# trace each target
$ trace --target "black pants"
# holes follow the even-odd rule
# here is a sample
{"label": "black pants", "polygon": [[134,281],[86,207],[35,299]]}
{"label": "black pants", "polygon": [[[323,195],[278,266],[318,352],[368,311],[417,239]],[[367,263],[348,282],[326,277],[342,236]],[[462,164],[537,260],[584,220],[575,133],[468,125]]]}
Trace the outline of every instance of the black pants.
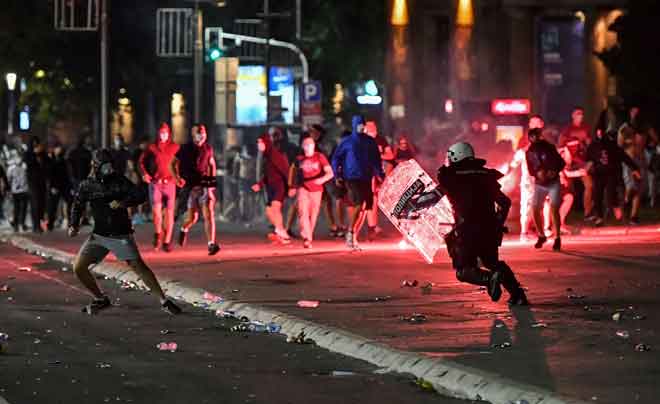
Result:
{"label": "black pants", "polygon": [[13,202],[13,226],[15,231],[25,228],[25,222],[27,211],[27,206],[29,199],[29,193],[18,193],[12,194]]}
{"label": "black pants", "polygon": [[594,200],[594,212],[597,217],[605,219],[605,213],[604,198],[606,198],[607,203],[607,207],[611,209],[621,207],[621,199],[619,195],[619,188],[623,181],[621,173],[613,173],[609,175],[594,175],[594,190],[593,194]]}
{"label": "black pants", "polygon": [[[519,290],[520,285],[510,267],[503,261],[499,260],[499,244],[497,235],[493,234],[485,236],[478,231],[466,233],[454,232],[450,233],[446,239],[447,246],[449,254],[452,259],[452,264],[456,271],[456,276],[459,281],[480,286],[488,286],[493,272],[499,272],[502,286],[511,294],[515,293]],[[479,266],[479,259],[485,267],[491,271],[482,270]]]}
{"label": "black pants", "polygon": [[58,216],[58,209],[60,201],[61,201],[67,204],[67,212],[69,205],[70,197],[69,199],[70,192],[67,190],[57,190],[57,193],[49,192],[48,195],[47,207],[48,223],[48,230],[52,231],[57,220]]}
{"label": "black pants", "polygon": [[31,189],[30,196],[31,213],[32,221],[32,227],[34,232],[41,232],[41,221],[44,217],[46,204],[46,189],[41,187],[34,187]]}

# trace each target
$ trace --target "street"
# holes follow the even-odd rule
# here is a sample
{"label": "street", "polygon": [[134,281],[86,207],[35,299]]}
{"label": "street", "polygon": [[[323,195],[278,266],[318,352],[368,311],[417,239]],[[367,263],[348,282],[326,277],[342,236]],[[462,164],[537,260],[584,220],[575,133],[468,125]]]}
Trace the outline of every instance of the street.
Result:
{"label": "street", "polygon": [[[601,235],[567,237],[562,253],[553,253],[548,246],[540,252],[514,241],[505,242],[503,257],[517,273],[533,304],[530,309],[510,310],[504,302],[491,303],[484,290],[457,282],[444,252],[438,256],[435,266],[428,266],[415,251],[398,249],[396,238],[363,245],[365,252],[348,253],[339,242],[319,240],[311,252],[298,246],[272,246],[259,236],[221,232],[222,252],[214,257],[208,257],[198,230],[192,234],[189,247],[169,253],[153,252],[148,246],[149,232],[143,228],[138,234],[146,261],[154,267],[157,275],[209,290],[229,300],[271,308],[308,320],[350,331],[400,349],[449,360],[574,397],[608,403],[636,402],[657,403],[658,347],[660,343],[659,300],[660,274],[658,270],[660,241],[653,229],[623,236],[607,230]],[[180,329],[179,320],[165,318],[158,312],[151,321],[162,321],[142,337],[149,340],[141,349],[159,358],[152,345],[161,337],[154,331],[165,328]],[[84,238],[70,239],[59,233],[31,238],[39,242],[74,253]],[[199,345],[196,336],[211,342],[211,333],[225,335],[226,331],[174,334],[175,339],[182,339],[182,352],[169,357],[183,360],[187,340]],[[134,320],[118,309],[102,314],[104,318],[126,321],[123,327],[113,327],[119,339]],[[87,325],[89,320],[76,314],[83,300],[79,294],[66,290],[71,297],[77,296],[78,302],[64,312]],[[188,315],[181,318],[191,326],[206,328],[215,323],[206,315],[198,314],[196,326]],[[116,286],[105,284],[111,295],[127,299],[134,299],[139,294],[118,292]],[[415,313],[425,314],[427,322],[412,324],[400,319]],[[303,299],[320,301],[318,308],[298,308],[296,302]],[[418,280],[419,287],[400,287],[403,280]],[[272,346],[287,352],[293,347],[280,342]],[[423,293],[420,287],[432,282],[430,293]],[[644,344],[652,350],[638,352],[634,347]],[[129,308],[149,303],[126,301]],[[256,367],[260,373],[267,362],[260,360]],[[627,331],[628,338],[617,336],[617,331]],[[304,367],[319,368],[303,360]],[[250,339],[274,339],[250,335]],[[620,312],[618,323],[611,317]],[[200,359],[192,356],[191,364]]]}
{"label": "street", "polygon": [[[215,318],[209,313],[185,304],[183,316],[172,317],[161,311],[155,298],[139,291],[125,291],[111,281],[100,281],[118,305],[94,318],[81,313],[79,309],[89,301],[70,271],[62,272],[62,265],[29,255],[3,244],[0,248],[0,286],[9,285],[9,291],[0,293],[0,332],[9,334],[5,352],[0,355],[0,395],[13,404],[28,403],[34,404],[127,402],[140,403],[377,403],[385,402],[458,404],[465,402],[422,391],[408,376],[374,374],[375,368],[363,362],[328,352],[312,345],[287,344],[282,336],[229,332],[230,322]],[[158,352],[155,344],[173,341],[179,345],[176,352]],[[19,267],[30,267],[32,272],[20,272]],[[333,376],[336,371],[349,374]]]}

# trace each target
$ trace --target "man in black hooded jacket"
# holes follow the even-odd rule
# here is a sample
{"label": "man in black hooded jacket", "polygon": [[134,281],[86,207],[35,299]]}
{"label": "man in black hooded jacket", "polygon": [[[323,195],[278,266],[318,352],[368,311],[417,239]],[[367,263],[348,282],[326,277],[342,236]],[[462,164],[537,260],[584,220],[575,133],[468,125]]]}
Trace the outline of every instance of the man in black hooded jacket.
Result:
{"label": "man in black hooded jacket", "polygon": [[[450,147],[447,154],[449,165],[441,167],[438,172],[438,185],[436,189],[412,198],[398,216],[405,218],[414,218],[416,211],[432,206],[446,194],[452,206],[455,224],[453,229],[445,238],[447,247],[458,281],[486,287],[489,295],[494,302],[501,298],[501,285],[510,293],[509,305],[529,305],[527,298],[510,267],[500,259],[498,250],[506,231],[505,222],[512,202],[501,190],[498,181],[503,175],[496,170],[485,167],[486,160],[474,158],[474,150],[469,143],[457,143]],[[479,267],[479,259],[488,270]]]}
{"label": "man in black hooded jacket", "polygon": [[137,274],[150,290],[159,297],[163,310],[171,314],[179,314],[182,310],[166,297],[151,269],[143,262],[133,235],[133,229],[127,208],[137,206],[145,202],[146,196],[142,189],[114,170],[112,154],[109,149],[102,149],[93,153],[90,176],[80,183],[72,204],[68,234],[71,238],[78,234],[81,216],[86,204],[90,203],[94,224],[93,231],[83,245],[74,260],[73,269],[80,282],[94,295],[94,300],[82,310],[90,315],[112,306],[108,297],[102,293],[89,269],[90,265],[100,263],[110,251],[120,260],[126,261],[132,270]]}

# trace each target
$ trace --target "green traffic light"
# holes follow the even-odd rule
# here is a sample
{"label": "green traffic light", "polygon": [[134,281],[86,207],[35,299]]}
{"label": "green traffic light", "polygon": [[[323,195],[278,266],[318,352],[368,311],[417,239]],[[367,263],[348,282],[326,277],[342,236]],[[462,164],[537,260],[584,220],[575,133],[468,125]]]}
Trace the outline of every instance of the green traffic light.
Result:
{"label": "green traffic light", "polygon": [[223,56],[223,52],[219,49],[218,48],[214,48],[210,50],[209,55],[209,59],[212,61],[214,61],[218,59]]}

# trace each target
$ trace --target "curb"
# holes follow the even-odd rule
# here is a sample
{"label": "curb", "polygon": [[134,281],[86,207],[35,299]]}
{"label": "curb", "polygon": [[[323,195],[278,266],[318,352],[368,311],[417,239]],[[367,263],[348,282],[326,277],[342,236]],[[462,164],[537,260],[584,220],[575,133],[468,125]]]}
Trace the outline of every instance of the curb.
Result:
{"label": "curb", "polygon": [[[489,372],[436,358],[431,358],[418,354],[399,350],[344,330],[311,322],[273,310],[253,305],[226,300],[221,303],[212,303],[205,301],[203,297],[205,290],[188,286],[180,282],[163,277],[158,278],[168,295],[191,304],[205,302],[207,310],[234,310],[238,315],[262,322],[275,322],[281,325],[283,334],[294,337],[304,330],[306,337],[313,339],[318,346],[343,355],[363,360],[382,368],[387,372],[407,373],[430,382],[434,388],[443,394],[470,400],[482,400],[495,404],[504,404],[525,403],[524,399],[530,404],[588,404],[587,401],[566,397],[538,387],[518,382]],[[68,264],[72,262],[74,255],[57,249],[40,245],[27,238],[18,236],[2,236],[0,240],[32,254]],[[120,281],[139,282],[137,275],[123,265],[114,263],[102,263],[93,267],[93,272]]]}

